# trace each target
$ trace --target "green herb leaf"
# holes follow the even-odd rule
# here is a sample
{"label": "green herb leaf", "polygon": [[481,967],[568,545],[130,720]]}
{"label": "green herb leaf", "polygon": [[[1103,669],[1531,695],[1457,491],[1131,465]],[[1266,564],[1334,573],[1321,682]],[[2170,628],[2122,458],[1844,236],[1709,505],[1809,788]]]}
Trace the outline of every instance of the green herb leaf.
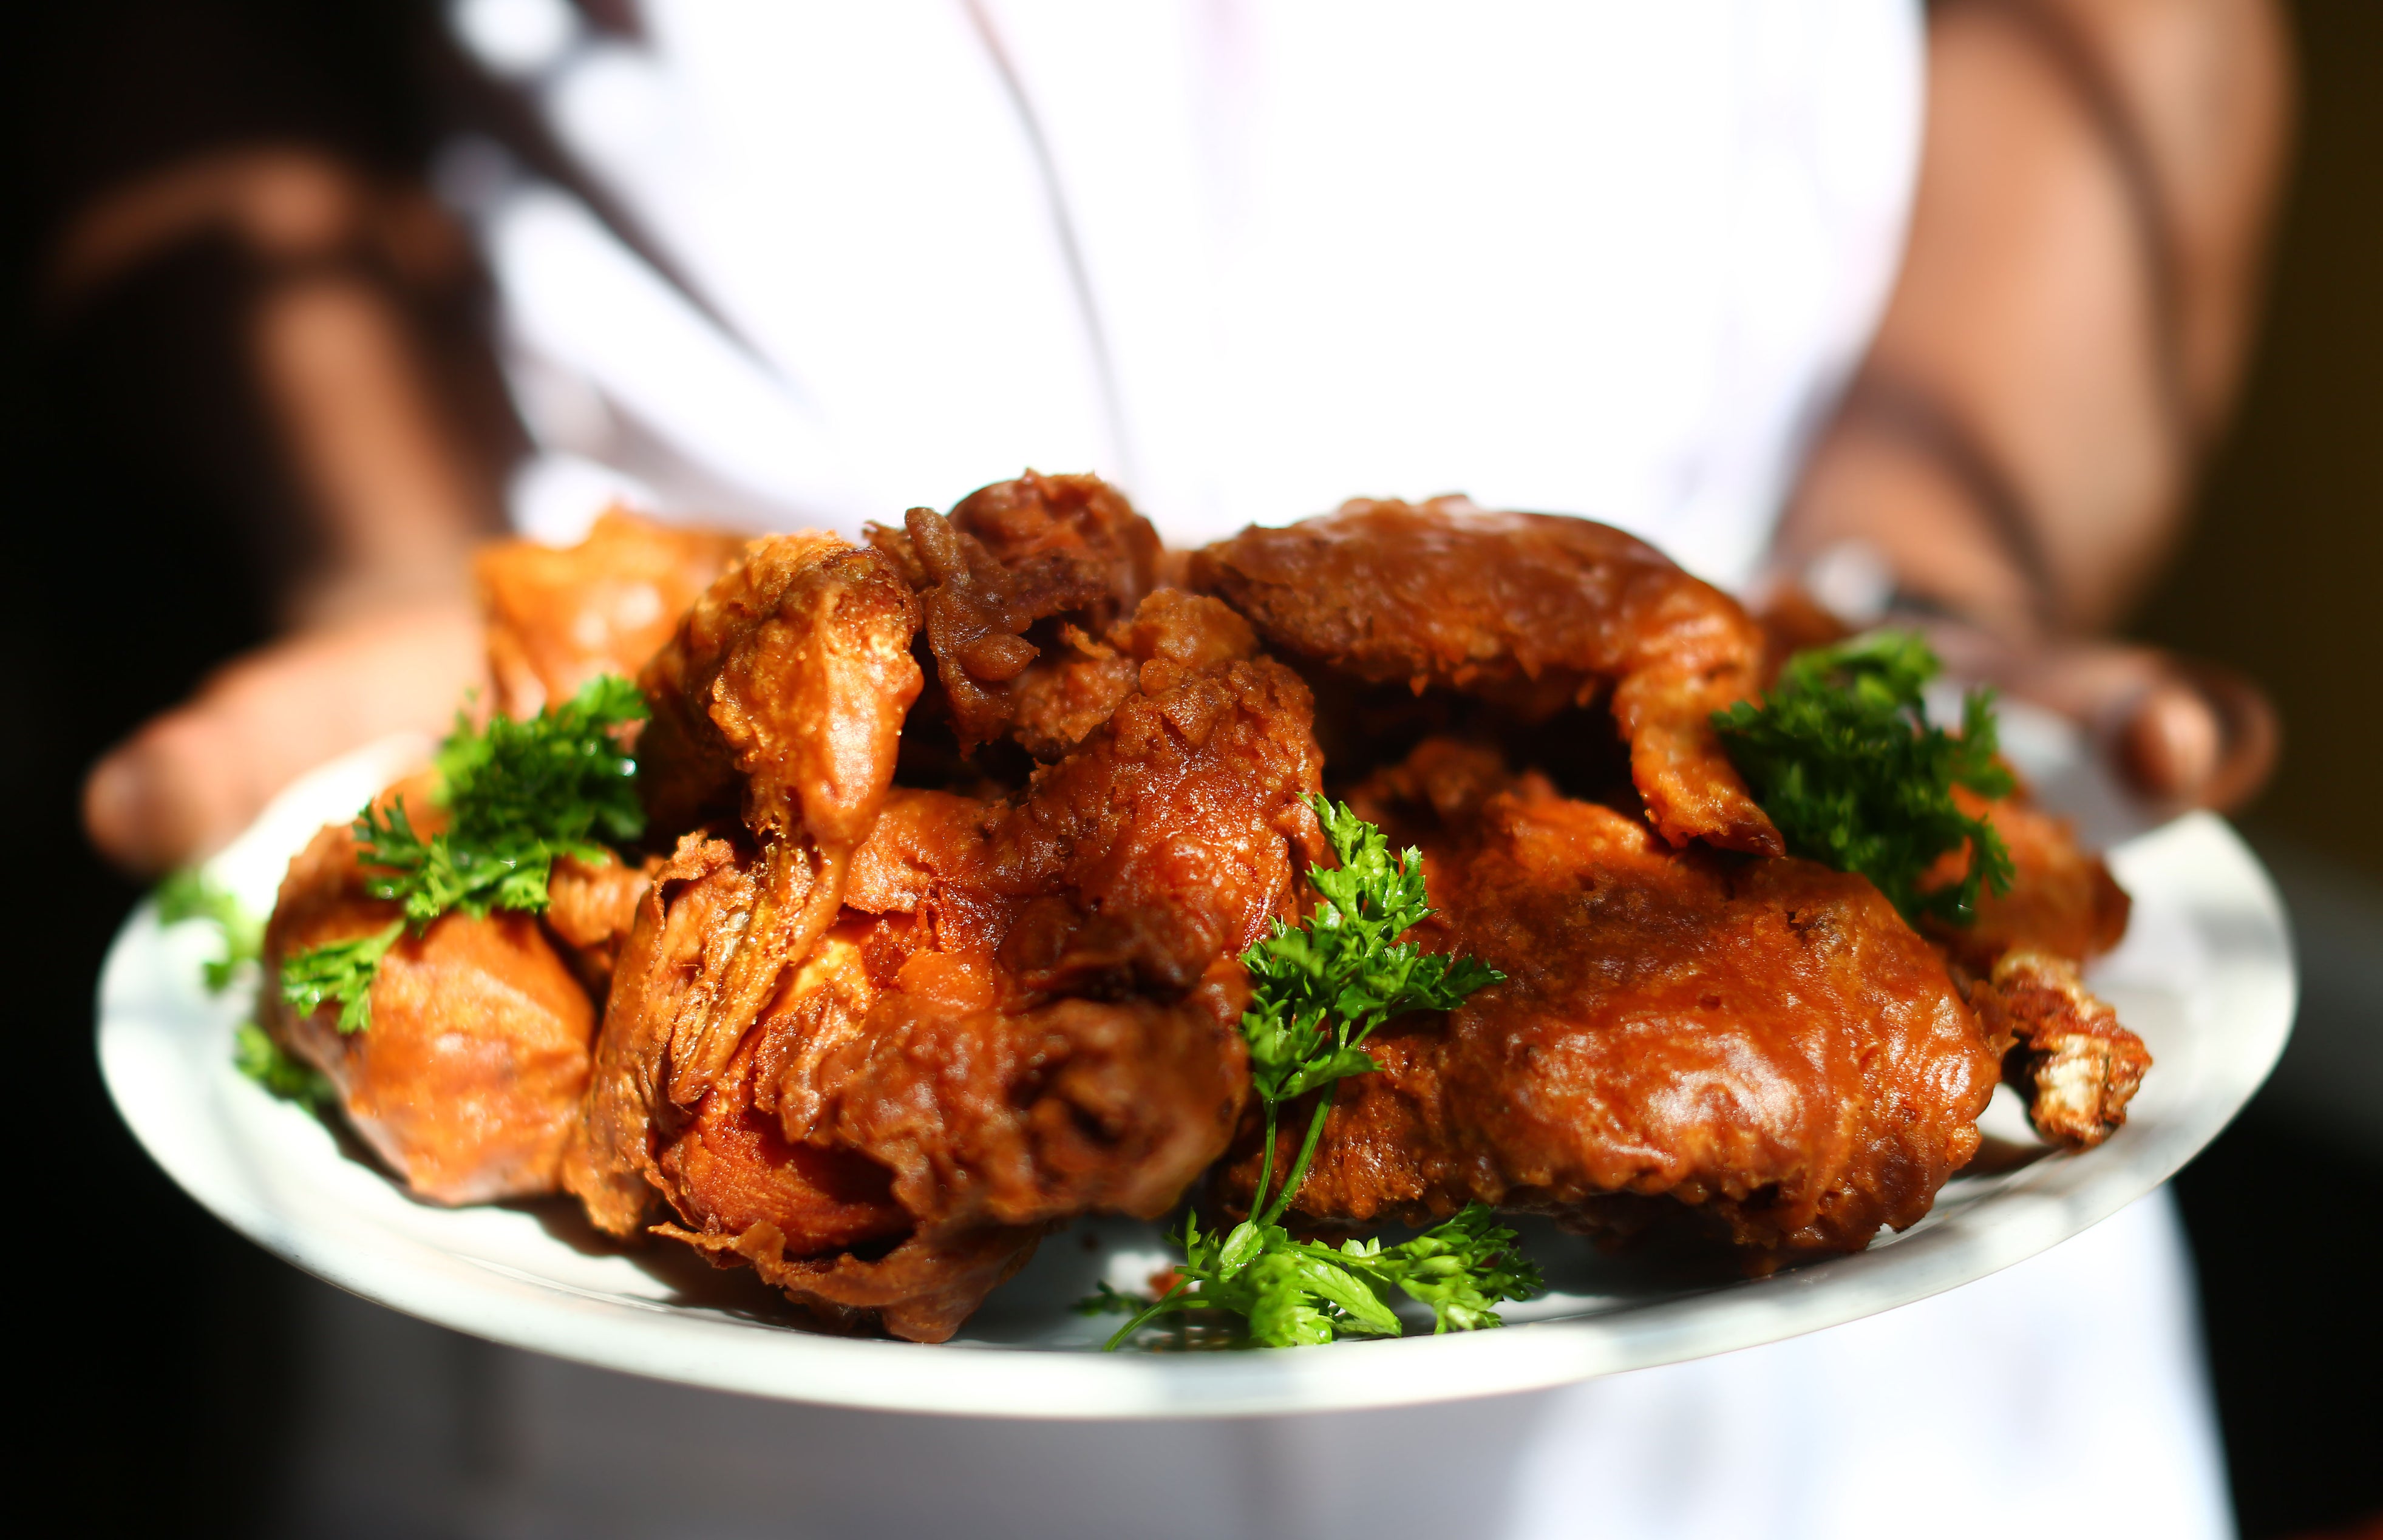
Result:
{"label": "green herb leaf", "polygon": [[[401,796],[386,811],[367,805],[352,825],[369,894],[402,904],[405,922],[417,933],[450,910],[482,918],[493,910],[544,911],[553,860],[563,855],[600,861],[611,845],[632,842],[645,830],[634,757],[621,747],[618,729],[647,715],[644,699],[630,680],[603,674],[570,700],[518,723],[500,712],[476,731],[462,712],[437,757],[438,799],[449,811],[448,828],[427,838],[418,833]],[[341,1031],[359,1030],[369,1019],[368,991],[387,942],[369,953],[319,947],[284,960],[282,986],[286,999],[341,1000]]]}
{"label": "green herb leaf", "polygon": [[203,976],[209,993],[221,994],[245,967],[260,956],[263,925],[235,896],[197,867],[173,872],[158,887],[155,893],[160,925],[169,926],[194,921],[207,922],[216,928],[222,942],[221,955],[203,964]]}
{"label": "green herb leaf", "polygon": [[643,698],[628,680],[608,674],[592,681],[571,700],[519,723],[499,712],[478,732],[462,716],[437,758],[441,800],[450,811],[448,830],[426,839],[416,833],[401,798],[385,814],[367,807],[354,828],[374,896],[400,900],[417,930],[452,908],[481,918],[493,909],[540,911],[546,906],[548,881],[554,857],[567,854],[600,860],[606,844],[626,844],[643,834],[644,814],[636,793],[635,758],[620,747],[616,730],[647,715]]}
{"label": "green herb leaf", "polygon": [[338,1029],[343,1035],[364,1030],[370,1025],[370,989],[382,958],[405,930],[405,922],[401,918],[376,933],[325,944],[294,954],[283,961],[280,983],[283,1001],[302,1015],[310,1015],[327,1002],[339,1003]]}
{"label": "green herb leaf", "polygon": [[[1319,1345],[1347,1335],[1396,1336],[1403,1329],[1389,1300],[1394,1288],[1433,1307],[1437,1331],[1497,1326],[1493,1303],[1537,1292],[1539,1276],[1488,1207],[1478,1204],[1413,1240],[1385,1250],[1377,1240],[1349,1240],[1338,1248],[1297,1240],[1277,1222],[1299,1189],[1324,1126],[1337,1081],[1380,1067],[1360,1046],[1385,1020],[1411,1010],[1451,1010],[1474,992],[1504,977],[1478,960],[1429,954],[1397,938],[1429,916],[1421,855],[1412,848],[1394,858],[1381,832],[1345,806],[1310,797],[1339,865],[1308,873],[1324,900],[1298,928],[1280,923],[1242,955],[1254,989],[1241,1023],[1264,1117],[1264,1155],[1250,1217],[1221,1235],[1200,1230],[1194,1215],[1186,1215],[1179,1283],[1110,1337],[1112,1350],[1159,1315],[1191,1310],[1219,1309],[1243,1317],[1251,1343],[1264,1347]],[[1278,1189],[1270,1185],[1280,1107],[1319,1091],[1299,1154]],[[1094,1299],[1108,1309],[1113,1291]]]}
{"label": "green herb leaf", "polygon": [[318,1070],[290,1054],[253,1022],[244,1022],[236,1029],[234,1050],[234,1067],[276,1097],[318,1108],[337,1102],[336,1088]]}
{"label": "green herb leaf", "polygon": [[[1113,1349],[1160,1314],[1217,1309],[1243,1317],[1251,1344],[1268,1348],[1320,1345],[1346,1336],[1399,1336],[1404,1329],[1390,1302],[1397,1291],[1432,1308],[1437,1332],[1495,1328],[1502,1324],[1493,1306],[1531,1297],[1543,1287],[1537,1269],[1520,1255],[1517,1238],[1485,1204],[1473,1203],[1449,1220],[1411,1239],[1385,1249],[1377,1239],[1346,1240],[1337,1247],[1296,1239],[1279,1226],[1245,1221],[1221,1238],[1186,1218],[1180,1283],[1165,1297],[1144,1304],[1141,1313],[1110,1339]],[[1098,1307],[1105,1311],[1127,1297],[1106,1288]],[[1079,1307],[1091,1313],[1094,1300]]]}
{"label": "green herb leaf", "polygon": [[1241,1026],[1250,1047],[1254,1088],[1269,1109],[1346,1077],[1379,1067],[1357,1048],[1384,1020],[1409,1010],[1451,1010],[1473,992],[1503,977],[1476,959],[1432,955],[1397,938],[1429,916],[1420,852],[1409,848],[1394,861],[1382,832],[1347,807],[1317,795],[1310,799],[1340,864],[1308,873],[1324,900],[1298,928],[1276,921],[1270,934],[1242,955],[1254,990]]}
{"label": "green herb leaf", "polygon": [[[2007,851],[1989,823],[1962,812],[1951,795],[1957,784],[1989,799],[2009,795],[2015,783],[1999,760],[1991,691],[1973,691],[1965,697],[1963,729],[1957,736],[1925,722],[1921,691],[1942,666],[1920,634],[1884,630],[1792,657],[1762,703],[1740,702],[1710,719],[1731,758],[1794,853],[1870,879],[1908,918],[1970,923],[1982,888],[2008,892],[2013,871]],[[1968,845],[1968,868],[1959,882],[1923,892],[1920,883],[1940,857]]]}

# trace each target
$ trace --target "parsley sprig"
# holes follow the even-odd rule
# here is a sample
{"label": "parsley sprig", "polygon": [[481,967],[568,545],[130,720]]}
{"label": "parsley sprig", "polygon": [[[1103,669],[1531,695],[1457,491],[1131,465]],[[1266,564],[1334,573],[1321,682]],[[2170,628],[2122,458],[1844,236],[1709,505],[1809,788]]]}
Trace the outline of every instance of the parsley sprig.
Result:
{"label": "parsley sprig", "polygon": [[319,1070],[290,1054],[253,1021],[242,1022],[235,1031],[233,1061],[236,1068],[277,1098],[318,1108],[334,1104],[339,1098],[335,1086]]}
{"label": "parsley sprig", "polygon": [[647,715],[644,700],[631,682],[615,674],[595,678],[570,700],[520,722],[499,712],[476,731],[463,713],[437,756],[437,799],[449,812],[447,828],[426,837],[418,832],[401,796],[386,812],[368,805],[352,825],[369,894],[401,904],[404,917],[378,932],[295,953],[283,962],[280,982],[284,1001],[303,1013],[337,1001],[342,1033],[369,1026],[371,983],[385,955],[409,927],[416,935],[440,916],[456,909],[478,918],[496,909],[538,912],[547,907],[551,864],[561,855],[600,861],[610,846],[636,841],[645,830],[633,756],[621,746],[618,729]]}
{"label": "parsley sprig", "polygon": [[[171,873],[159,886],[155,894],[160,926],[204,922],[215,928],[222,942],[221,954],[202,963],[202,978],[210,994],[222,994],[260,961],[264,925],[231,892],[196,867]],[[251,1019],[235,1028],[233,1061],[236,1068],[277,1097],[318,1106],[336,1097],[329,1081],[317,1070],[289,1054]]]}
{"label": "parsley sprig", "polygon": [[[2008,795],[2015,787],[2011,773],[2000,762],[1991,690],[1970,691],[1964,699],[1962,730],[1956,735],[1926,722],[1922,689],[1941,670],[1941,663],[1919,634],[1888,629],[1794,656],[1760,705],[1744,701],[1712,716],[1713,725],[1758,802],[1778,825],[1791,853],[1866,876],[1910,919],[1931,917],[1960,926],[1972,922],[1981,888],[2007,893],[2013,876],[2009,855],[1990,823],[1961,812],[1951,794],[1957,784],[1991,799]],[[1971,856],[1961,881],[1923,891],[1920,881],[1942,856],[1967,844]]]}
{"label": "parsley sprig", "polygon": [[264,926],[231,892],[196,867],[175,871],[161,883],[155,893],[159,925],[168,927],[198,920],[214,926],[222,942],[221,953],[203,963],[203,978],[210,994],[222,994],[246,967],[259,961]]}
{"label": "parsley sprig", "polygon": [[[1420,853],[1411,848],[1395,859],[1381,832],[1347,807],[1316,795],[1310,799],[1340,864],[1308,873],[1324,900],[1300,927],[1281,923],[1241,956],[1254,992],[1241,1022],[1264,1119],[1264,1152],[1248,1218],[1228,1230],[1204,1231],[1188,1213],[1181,1238],[1186,1259],[1166,1294],[1143,1304],[1107,1289],[1089,1309],[1141,1308],[1106,1345],[1112,1349],[1163,1313],[1217,1308],[1245,1318],[1251,1341],[1266,1347],[1316,1345],[1344,1335],[1397,1336],[1403,1329],[1389,1302],[1394,1289],[1433,1308],[1436,1332],[1498,1325],[1495,1304],[1537,1292],[1539,1275],[1488,1206],[1478,1202],[1410,1240],[1385,1248],[1378,1239],[1347,1240],[1337,1246],[1297,1239],[1278,1223],[1304,1179],[1340,1079],[1379,1068],[1362,1045],[1390,1016],[1413,1010],[1447,1010],[1503,976],[1478,960],[1429,954],[1398,938],[1429,915]],[[1283,1105],[1317,1092],[1298,1154],[1278,1190],[1271,1181]]]}
{"label": "parsley sprig", "polygon": [[327,1002],[336,1002],[340,1007],[337,1025],[342,1035],[364,1030],[370,1023],[370,989],[381,960],[402,934],[406,922],[401,918],[371,934],[328,942],[290,955],[283,963],[279,983],[284,1002],[302,1016],[311,1015]]}

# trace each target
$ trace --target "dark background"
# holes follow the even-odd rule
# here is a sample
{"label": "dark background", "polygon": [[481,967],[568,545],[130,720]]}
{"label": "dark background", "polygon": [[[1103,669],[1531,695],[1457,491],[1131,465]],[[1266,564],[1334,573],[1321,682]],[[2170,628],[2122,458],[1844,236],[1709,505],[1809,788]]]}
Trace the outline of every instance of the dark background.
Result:
{"label": "dark background", "polygon": [[[290,1320],[314,1285],[209,1218],[147,1163],[107,1104],[91,1048],[92,997],[105,944],[137,893],[91,855],[74,814],[80,777],[98,752],[269,629],[248,509],[275,506],[253,412],[225,367],[242,278],[232,253],[200,244],[143,270],[90,310],[62,319],[40,304],[42,243],[72,198],[174,150],[268,135],[306,135],[395,170],[420,164],[430,128],[408,85],[418,59],[417,14],[402,4],[181,3],[57,6],[15,29],[5,205],[5,798],[25,833],[6,900],[7,967],[30,1088],[19,1319],[31,1349],[23,1405],[41,1431],[19,1465],[96,1529],[253,1530],[271,1506],[297,1373]],[[2304,977],[2303,1016],[2278,1078],[2177,1183],[2199,1264],[2209,1348],[2241,1528],[2253,1540],[2340,1529],[2383,1514],[2383,1356],[2377,1216],[2383,1206],[2383,718],[2373,693],[2383,590],[2383,6],[2373,0],[2296,0],[2303,100],[2299,168],[2288,192],[2263,339],[2234,431],[2214,452],[2196,518],[2173,570],[2133,626],[2142,638],[2241,667],[2271,689],[2287,724],[2281,772],[2242,822],[2277,872],[2295,917]]]}

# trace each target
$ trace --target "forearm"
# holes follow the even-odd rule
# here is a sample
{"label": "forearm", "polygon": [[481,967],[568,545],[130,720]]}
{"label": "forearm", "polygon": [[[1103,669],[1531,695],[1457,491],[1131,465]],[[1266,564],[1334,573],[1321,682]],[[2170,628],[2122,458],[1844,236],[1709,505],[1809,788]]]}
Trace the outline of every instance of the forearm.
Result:
{"label": "forearm", "polygon": [[1932,9],[1927,137],[1906,264],[1871,352],[1837,418],[1818,440],[1779,537],[1779,564],[1790,572],[1834,541],[1859,538],[1884,558],[1901,589],[2019,637],[2104,627],[2125,610],[2174,537],[2198,454],[2227,409],[2239,377],[2265,235],[2283,157],[2290,92],[2285,38],[2269,0],[1945,0]]}
{"label": "forearm", "polygon": [[44,264],[48,308],[57,325],[108,304],[121,285],[200,243],[223,254],[196,270],[182,302],[219,314],[214,324],[117,339],[126,372],[155,368],[215,383],[207,393],[146,403],[193,422],[124,425],[159,446],[192,443],[229,425],[247,450],[243,464],[185,467],[190,475],[227,482],[215,491],[235,514],[272,528],[278,610],[290,624],[319,624],[400,603],[462,599],[469,547],[500,522],[497,486],[509,428],[482,342],[470,332],[472,267],[458,233],[419,190],[384,184],[326,154],[302,146],[268,145],[194,156],[97,192],[64,222]]}

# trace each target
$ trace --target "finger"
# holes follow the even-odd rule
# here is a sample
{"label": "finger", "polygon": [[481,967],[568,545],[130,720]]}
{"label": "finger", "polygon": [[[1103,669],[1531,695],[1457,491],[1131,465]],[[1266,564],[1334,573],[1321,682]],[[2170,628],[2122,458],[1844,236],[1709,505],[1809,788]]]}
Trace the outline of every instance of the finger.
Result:
{"label": "finger", "polygon": [[2279,739],[2276,716],[2264,693],[2243,677],[2223,668],[2150,648],[2088,644],[1990,656],[1987,649],[1968,648],[1956,669],[1997,683],[2014,696],[2055,710],[2085,727],[2125,783],[2149,801],[2164,806],[2233,808],[2256,793],[2272,770]]}
{"label": "finger", "polygon": [[285,639],[236,660],[208,681],[191,701],[151,721],[98,762],[84,783],[82,817],[92,840],[109,859],[136,874],[156,874],[210,853],[245,828],[270,797],[300,774],[346,751],[396,732],[442,732],[466,692],[485,677],[478,620],[469,605],[458,602],[393,611]]}

